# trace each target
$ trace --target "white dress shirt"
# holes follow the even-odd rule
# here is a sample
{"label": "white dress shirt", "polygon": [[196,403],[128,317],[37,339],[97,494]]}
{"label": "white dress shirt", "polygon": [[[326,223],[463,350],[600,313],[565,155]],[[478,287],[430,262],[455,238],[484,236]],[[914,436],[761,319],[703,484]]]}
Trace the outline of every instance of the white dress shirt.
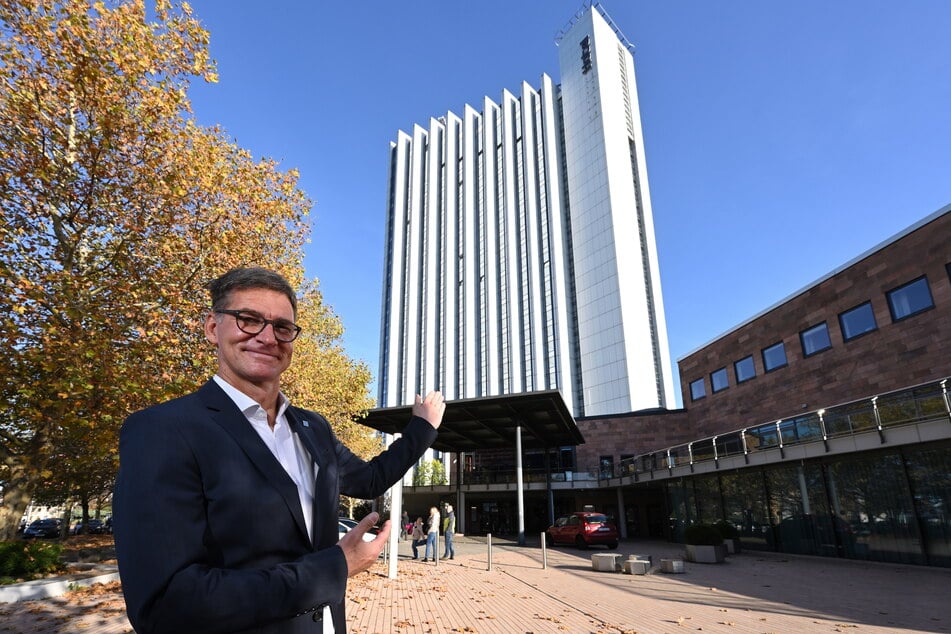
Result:
{"label": "white dress shirt", "polygon": [[279,395],[278,410],[273,430],[268,423],[266,410],[250,397],[228,383],[216,374],[214,380],[235,403],[262,440],[290,477],[297,487],[303,515],[309,536],[313,541],[313,517],[314,485],[318,467],[313,461],[298,435],[291,431],[285,414],[290,401],[282,394]]}
{"label": "white dress shirt", "polygon": [[[312,459],[298,435],[291,431],[285,414],[290,402],[283,393],[279,394],[278,409],[273,430],[268,423],[266,410],[255,401],[216,374],[214,380],[236,404],[256,432],[290,477],[297,487],[302,510],[308,534],[313,543],[313,509],[315,480],[319,467]],[[322,617],[322,634],[335,634],[330,607],[324,605]]]}

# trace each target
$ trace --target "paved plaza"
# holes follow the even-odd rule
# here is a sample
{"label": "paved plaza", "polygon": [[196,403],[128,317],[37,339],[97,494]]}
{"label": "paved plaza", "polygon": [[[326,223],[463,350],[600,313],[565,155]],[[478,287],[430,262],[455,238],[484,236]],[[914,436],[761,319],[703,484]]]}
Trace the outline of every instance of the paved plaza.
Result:
{"label": "paved plaza", "polygon": [[[409,542],[400,542],[397,579],[388,579],[385,562],[351,580],[348,592],[348,631],[355,634],[466,632],[474,634],[553,633],[675,633],[689,631],[744,633],[853,632],[857,634],[928,632],[951,632],[951,569],[834,560],[745,551],[721,564],[686,564],[684,574],[669,575],[659,572],[660,558],[682,556],[683,546],[653,541],[624,541],[617,553],[651,555],[654,565],[648,576],[592,571],[590,556],[603,549],[548,548],[546,569],[537,539],[522,548],[509,541],[494,540],[490,570],[485,538],[457,538],[456,558],[436,564],[412,560]],[[39,601],[0,605],[0,633],[131,632],[116,583]]]}

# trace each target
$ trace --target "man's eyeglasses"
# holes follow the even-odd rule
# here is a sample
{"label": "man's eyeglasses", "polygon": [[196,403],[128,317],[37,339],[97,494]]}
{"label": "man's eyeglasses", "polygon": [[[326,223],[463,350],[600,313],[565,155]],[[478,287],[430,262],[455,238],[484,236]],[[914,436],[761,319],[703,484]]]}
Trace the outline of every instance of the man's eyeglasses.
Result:
{"label": "man's eyeglasses", "polygon": [[250,335],[256,335],[262,332],[269,323],[272,327],[275,339],[280,342],[287,343],[294,341],[303,329],[292,322],[282,319],[274,320],[266,319],[256,314],[240,310],[218,309],[213,312],[220,314],[226,314],[234,317],[238,328],[243,332]]}

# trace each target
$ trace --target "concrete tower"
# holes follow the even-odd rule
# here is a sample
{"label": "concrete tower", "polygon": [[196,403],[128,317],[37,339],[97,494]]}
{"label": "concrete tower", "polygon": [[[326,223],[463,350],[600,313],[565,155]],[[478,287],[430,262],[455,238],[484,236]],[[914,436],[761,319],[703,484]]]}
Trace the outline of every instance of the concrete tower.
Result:
{"label": "concrete tower", "polygon": [[504,90],[498,103],[486,97],[479,109],[467,105],[460,117],[452,112],[400,133],[391,145],[379,385],[379,407],[410,404],[415,394],[440,388],[451,400],[558,388],[574,416],[612,414],[673,405],[674,394],[630,44],[597,6],[584,9],[559,37],[561,87],[543,74],[538,90],[523,82],[519,96]]}

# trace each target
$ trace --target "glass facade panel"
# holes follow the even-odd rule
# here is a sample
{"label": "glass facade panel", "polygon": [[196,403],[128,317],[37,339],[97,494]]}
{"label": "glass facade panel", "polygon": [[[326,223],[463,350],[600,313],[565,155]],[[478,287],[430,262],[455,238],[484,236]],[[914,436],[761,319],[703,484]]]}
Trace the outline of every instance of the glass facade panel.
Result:
{"label": "glass facade panel", "polygon": [[827,488],[839,532],[843,539],[843,556],[854,558],[903,563],[922,564],[924,560],[914,502],[911,496],[901,455],[897,452],[881,453],[849,457],[828,465]]}
{"label": "glass facade panel", "polygon": [[933,301],[926,277],[922,277],[905,285],[890,291],[886,294],[893,321],[898,321],[934,307]]}
{"label": "glass facade panel", "polygon": [[692,505],[692,495],[689,491],[684,478],[667,484],[667,493],[670,509],[670,524],[671,540],[682,543],[684,539],[684,531],[686,527],[692,520],[692,516],[689,511]]}
{"label": "glass facade panel", "polygon": [[723,502],[724,519],[739,527],[743,548],[766,550],[773,550],[773,536],[766,502],[762,471],[758,469],[749,469],[723,474],[720,479]]}
{"label": "glass facade panel", "polygon": [[767,469],[766,474],[771,522],[781,551],[793,553],[835,555],[837,551],[837,541],[824,497],[821,469],[814,465],[783,465]]}
{"label": "glass facade panel", "polygon": [[906,462],[917,515],[920,521],[925,541],[925,551],[931,565],[951,567],[951,454],[949,447],[914,449],[906,453]]}
{"label": "glass facade panel", "polygon": [[809,356],[815,354],[831,347],[831,342],[827,326],[825,321],[801,332],[800,337],[804,356]]}
{"label": "glass facade panel", "polygon": [[697,521],[714,522],[723,519],[739,527],[744,548],[900,563],[951,566],[951,443],[946,441],[928,446],[856,455],[735,470],[717,475],[705,474],[680,479],[667,485],[673,541],[683,541],[683,527]]}
{"label": "glass facade panel", "polygon": [[768,372],[783,367],[787,365],[787,359],[783,341],[763,349],[762,354],[765,371]]}
{"label": "glass facade panel", "polygon": [[721,368],[711,373],[711,381],[712,391],[715,393],[728,388],[728,377],[726,368]]}
{"label": "glass facade panel", "polygon": [[868,332],[875,331],[877,327],[872,307],[871,302],[866,303],[844,312],[839,315],[839,320],[843,338],[844,341],[848,341]]}
{"label": "glass facade panel", "polygon": [[696,514],[695,518],[697,522],[714,523],[722,519],[722,511],[720,489],[717,475],[713,474],[693,478],[694,496]]}
{"label": "glass facade panel", "polygon": [[734,363],[735,374],[737,383],[743,382],[753,378],[756,376],[754,364],[752,356],[749,356]]}

